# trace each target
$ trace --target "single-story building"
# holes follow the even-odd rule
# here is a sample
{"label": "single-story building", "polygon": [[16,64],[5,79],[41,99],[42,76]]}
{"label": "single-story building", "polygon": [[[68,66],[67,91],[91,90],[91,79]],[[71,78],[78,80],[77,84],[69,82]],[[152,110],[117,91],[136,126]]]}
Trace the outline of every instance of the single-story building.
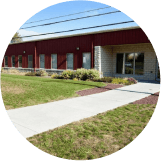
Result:
{"label": "single-story building", "polygon": [[9,45],[6,51],[2,65],[4,69],[16,68],[16,69],[24,71],[31,71],[43,69],[49,72],[55,72],[59,73],[66,69],[75,70],[78,68],[84,68],[89,69],[94,68],[98,70],[102,73],[101,76],[124,77],[133,77],[140,80],[153,80],[160,79],[159,72],[159,68],[157,59],[156,54],[150,41],[146,35],[140,27],[127,27],[129,28],[124,28],[112,30],[106,30],[95,32],[71,35],[38,40],[34,40],[25,42],[10,44]]}

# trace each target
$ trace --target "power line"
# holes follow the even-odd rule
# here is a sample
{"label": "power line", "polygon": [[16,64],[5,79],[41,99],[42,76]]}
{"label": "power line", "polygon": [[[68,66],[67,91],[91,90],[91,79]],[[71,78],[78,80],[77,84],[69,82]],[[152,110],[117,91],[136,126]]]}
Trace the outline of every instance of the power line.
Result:
{"label": "power line", "polygon": [[24,24],[27,24],[39,22],[48,20],[55,19],[63,17],[70,16],[83,13],[88,12],[97,11],[95,10],[100,10],[112,7],[110,6],[102,8],[100,8],[91,10],[87,10],[87,11],[75,13],[61,16],[51,18],[47,19],[46,19],[35,21],[29,22]]}
{"label": "power line", "polygon": [[24,29],[37,27],[51,25],[59,23],[72,21],[77,20],[88,18],[99,16],[103,16],[104,15],[116,13],[120,12],[122,11],[112,11],[114,12],[109,12],[101,14],[94,15],[83,17],[72,19],[65,20],[61,21],[53,22],[54,23],[49,23],[38,25],[32,26],[21,28],[19,29]]}
{"label": "power line", "polygon": [[36,35],[30,35],[28,36],[16,37],[12,39],[21,38],[25,38],[37,36],[40,36],[52,34],[56,34],[60,33],[69,32],[81,30],[88,29],[96,28],[108,26],[118,25],[123,24],[135,22],[136,21],[124,21],[126,22],[121,22],[117,23],[107,24],[98,26],[94,26],[85,28],[73,29],[71,30],[61,31],[49,33],[40,34]]}

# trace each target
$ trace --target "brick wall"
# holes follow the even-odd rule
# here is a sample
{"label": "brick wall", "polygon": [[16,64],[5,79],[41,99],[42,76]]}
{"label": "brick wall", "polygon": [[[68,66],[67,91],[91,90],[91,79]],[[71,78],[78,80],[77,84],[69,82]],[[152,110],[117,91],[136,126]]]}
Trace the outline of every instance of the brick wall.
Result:
{"label": "brick wall", "polygon": [[[102,76],[106,76],[125,77],[133,77],[137,79],[148,80],[155,80],[156,70],[156,55],[154,50],[151,44],[149,43],[147,44],[132,44],[124,45],[106,46],[96,46],[95,49],[95,68],[101,72],[102,72]],[[135,52],[139,52],[144,53],[144,75],[130,75],[116,74],[116,54],[119,53],[132,53]]]}

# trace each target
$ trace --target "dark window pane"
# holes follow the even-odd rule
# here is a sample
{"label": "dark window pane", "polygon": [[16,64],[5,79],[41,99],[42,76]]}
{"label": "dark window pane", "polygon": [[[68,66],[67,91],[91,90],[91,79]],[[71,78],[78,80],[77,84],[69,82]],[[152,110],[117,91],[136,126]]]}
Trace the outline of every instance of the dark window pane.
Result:
{"label": "dark window pane", "polygon": [[116,73],[121,74],[123,73],[123,54],[117,54],[117,58],[116,67]]}
{"label": "dark window pane", "polygon": [[135,74],[138,75],[143,75],[144,73],[144,53],[135,53]]}
{"label": "dark window pane", "polygon": [[32,55],[28,55],[28,68],[33,68],[33,59]]}
{"label": "dark window pane", "polygon": [[19,55],[18,59],[19,65],[18,63],[19,67],[22,67],[22,57],[23,56]]}
{"label": "dark window pane", "polygon": [[8,56],[5,56],[5,67],[8,67]]}
{"label": "dark window pane", "polygon": [[133,74],[133,67],[134,57],[134,53],[126,53],[125,56],[125,74]]}

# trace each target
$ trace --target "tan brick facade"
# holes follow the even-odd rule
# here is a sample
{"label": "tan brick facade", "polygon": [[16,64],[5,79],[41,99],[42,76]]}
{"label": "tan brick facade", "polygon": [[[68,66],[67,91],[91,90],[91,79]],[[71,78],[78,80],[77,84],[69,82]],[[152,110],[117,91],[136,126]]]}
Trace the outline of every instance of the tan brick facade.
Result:
{"label": "tan brick facade", "polygon": [[[156,74],[156,61],[157,61],[155,52],[151,44],[149,43],[147,44],[132,44],[124,45],[106,46],[96,46],[95,49],[95,68],[101,72],[102,72],[102,76],[106,76],[125,77],[133,77],[137,79],[144,80],[155,80]],[[120,74],[116,74],[116,54],[119,53],[133,53],[135,52],[144,53],[144,75],[134,75]]]}

